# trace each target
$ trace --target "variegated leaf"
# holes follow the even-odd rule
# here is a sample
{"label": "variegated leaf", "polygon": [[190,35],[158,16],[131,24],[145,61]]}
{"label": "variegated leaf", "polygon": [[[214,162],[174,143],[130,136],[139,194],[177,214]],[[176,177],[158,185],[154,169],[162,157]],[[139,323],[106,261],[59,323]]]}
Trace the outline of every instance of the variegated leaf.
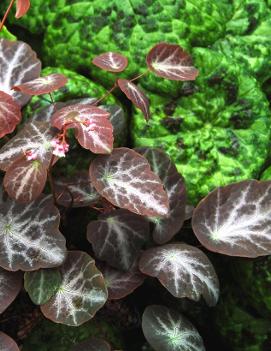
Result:
{"label": "variegated leaf", "polygon": [[158,176],[153,173],[147,160],[142,156],[133,150],[126,148],[115,148],[110,156],[99,156],[90,164],[90,178],[97,191],[110,202],[114,205],[118,207],[124,208],[141,215],[152,216],[164,216],[168,215],[169,207],[168,197]]}
{"label": "variegated leaf", "polygon": [[184,222],[185,218],[186,194],[184,180],[177,170],[175,166],[163,150],[148,148],[139,148],[135,150],[143,155],[149,162],[153,171],[161,180],[164,185],[168,195],[170,208],[169,214],[166,218],[148,217],[154,223],[153,240],[159,244],[164,244],[173,238],[181,228]]}
{"label": "variegated leaf", "polygon": [[15,129],[17,125],[21,120],[21,111],[20,107],[14,100],[11,96],[5,93],[0,91],[0,138],[1,138],[7,134],[12,133]]}
{"label": "variegated leaf", "polygon": [[30,122],[25,125],[16,136],[11,139],[1,148],[0,153],[0,170],[6,171],[13,162],[17,160],[23,158],[21,157],[30,151],[36,154],[36,159],[42,162],[45,167],[48,167],[50,163],[52,155],[52,151],[51,140],[56,136],[56,131],[51,127],[49,123],[45,122]]}
{"label": "variegated leaf", "polygon": [[192,61],[191,56],[187,53],[178,45],[174,45],[166,43],[159,43],[152,48],[148,54],[146,60],[148,67],[152,71],[157,75],[164,78],[172,80],[179,80],[184,81],[191,80],[195,80],[198,75],[198,71],[193,65]]}
{"label": "variegated leaf", "polygon": [[0,331],[0,350],[3,351],[20,351],[19,347],[18,346],[14,340],[6,334]]}
{"label": "variegated leaf", "polygon": [[131,100],[134,105],[141,110],[146,120],[148,121],[150,117],[149,102],[149,100],[143,91],[136,85],[130,81],[125,79],[118,79],[118,85],[119,87],[127,97],[130,101]]}
{"label": "variegated leaf", "polygon": [[47,268],[59,266],[63,263],[66,255],[65,239],[58,229],[60,220],[59,210],[54,205],[50,196],[43,196],[37,200],[26,205],[16,203],[12,200],[8,200],[4,203],[0,205],[0,266],[8,270],[15,271],[19,270],[28,271],[32,271],[41,268]]}
{"label": "variegated leaf", "polygon": [[4,39],[0,39],[0,90],[12,96],[19,105],[23,106],[30,100],[30,96],[12,90],[12,86],[18,85],[36,78],[39,77],[41,69],[41,62],[37,58],[36,53],[32,50],[30,46],[23,42],[19,41],[11,41]]}
{"label": "variegated leaf", "polygon": [[45,304],[40,307],[44,315],[55,322],[73,326],[77,326],[82,324],[92,318],[95,314],[105,303],[107,299],[107,291],[102,274],[100,272],[95,266],[95,262],[90,256],[83,252],[77,251],[70,251],[66,260],[63,265],[59,268],[62,276],[62,282],[56,294]]}
{"label": "variegated leaf", "polygon": [[105,341],[101,339],[95,338],[91,338],[91,339],[84,341],[74,346],[71,350],[72,351],[110,351],[112,350],[109,344]]}
{"label": "variegated leaf", "polygon": [[28,11],[30,7],[30,0],[16,0],[16,12],[15,17],[18,19],[25,15]]}
{"label": "variegated leaf", "polygon": [[215,271],[207,256],[200,250],[192,246],[179,243],[175,243],[149,249],[144,252],[140,259],[139,266],[140,270],[145,274],[158,278],[162,285],[174,296],[180,298],[186,297],[196,301],[199,301],[202,296],[210,307],[217,303],[219,295],[219,282]]}
{"label": "variegated leaf", "polygon": [[123,109],[123,108],[117,105],[102,105],[101,107],[105,110],[110,113],[110,115],[109,119],[113,127],[113,131],[114,143],[117,145],[125,145],[127,141],[127,130],[129,129],[128,125],[128,121]]}
{"label": "variegated leaf", "polygon": [[[0,268],[0,313],[2,313],[14,300],[20,291],[22,287],[22,279],[23,277],[21,272],[10,272]],[[1,347],[0,350],[2,350]]]}
{"label": "variegated leaf", "polygon": [[202,200],[193,212],[192,225],[194,232],[201,243],[209,250],[232,256],[255,257],[271,254],[271,181],[264,181],[248,180],[218,188],[212,192]]}
{"label": "variegated leaf", "polygon": [[92,245],[96,257],[107,262],[111,266],[127,271],[139,257],[140,250],[149,237],[149,223],[142,217],[123,209],[119,209],[106,214],[100,215],[98,220],[89,222],[87,230],[87,239]]}
{"label": "variegated leaf", "polygon": [[64,75],[55,73],[57,74],[51,74],[47,76],[41,77],[35,79],[13,87],[14,90],[19,91],[22,93],[33,96],[36,95],[36,96],[46,94],[48,94],[66,85],[68,80]]}
{"label": "variegated leaf", "polygon": [[155,351],[206,351],[201,337],[193,325],[182,315],[163,306],[157,305],[151,305],[146,308],[143,314],[142,323],[143,332],[149,344],[153,347]]}
{"label": "variegated leaf", "polygon": [[65,106],[65,103],[61,102],[54,102],[56,103],[51,103],[46,106],[39,109],[35,111],[31,118],[28,120],[31,122],[37,122],[35,121],[42,122],[46,122],[51,124],[51,118],[54,113],[59,110]]}
{"label": "variegated leaf", "polygon": [[52,125],[61,130],[64,126],[67,128],[75,128],[75,136],[82,147],[88,149],[94,153],[111,153],[113,146],[113,128],[111,123],[109,120],[109,113],[101,108],[92,105],[80,104],[75,104],[63,108],[55,113],[52,117]]}
{"label": "variegated leaf", "polygon": [[112,52],[106,52],[95,57],[92,61],[93,64],[102,69],[111,72],[120,72],[124,71],[128,64],[128,59],[124,56],[118,53]]}

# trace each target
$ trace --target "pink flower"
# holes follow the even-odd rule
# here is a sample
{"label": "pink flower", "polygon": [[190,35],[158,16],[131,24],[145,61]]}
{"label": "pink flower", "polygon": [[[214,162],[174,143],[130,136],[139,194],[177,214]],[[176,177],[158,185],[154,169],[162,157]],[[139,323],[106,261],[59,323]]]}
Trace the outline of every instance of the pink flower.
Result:
{"label": "pink flower", "polygon": [[38,156],[38,153],[37,152],[32,150],[29,150],[25,152],[26,159],[29,161],[34,160],[36,160]]}
{"label": "pink flower", "polygon": [[65,155],[69,150],[69,144],[64,141],[59,140],[61,139],[55,138],[51,141],[52,148],[53,146],[53,151],[52,153],[56,156],[61,157],[65,157]]}

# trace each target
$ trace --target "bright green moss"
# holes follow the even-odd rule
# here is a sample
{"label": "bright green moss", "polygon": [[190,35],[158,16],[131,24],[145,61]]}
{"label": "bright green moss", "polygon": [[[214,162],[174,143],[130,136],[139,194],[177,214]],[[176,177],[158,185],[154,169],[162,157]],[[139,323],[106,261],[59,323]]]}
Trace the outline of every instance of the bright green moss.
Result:
{"label": "bright green moss", "polygon": [[8,31],[8,29],[4,26],[1,32],[0,33],[0,38],[6,39],[14,41],[17,39],[16,36],[15,36],[11,33]]}

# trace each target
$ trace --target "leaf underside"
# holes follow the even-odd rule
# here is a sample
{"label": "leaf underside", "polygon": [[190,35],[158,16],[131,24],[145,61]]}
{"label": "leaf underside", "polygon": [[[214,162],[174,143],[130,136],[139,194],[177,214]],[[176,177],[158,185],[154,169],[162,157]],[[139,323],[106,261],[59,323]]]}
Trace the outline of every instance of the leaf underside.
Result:
{"label": "leaf underside", "polygon": [[20,18],[25,15],[28,11],[30,7],[30,0],[17,0],[16,3],[16,11],[15,18],[19,19]]}

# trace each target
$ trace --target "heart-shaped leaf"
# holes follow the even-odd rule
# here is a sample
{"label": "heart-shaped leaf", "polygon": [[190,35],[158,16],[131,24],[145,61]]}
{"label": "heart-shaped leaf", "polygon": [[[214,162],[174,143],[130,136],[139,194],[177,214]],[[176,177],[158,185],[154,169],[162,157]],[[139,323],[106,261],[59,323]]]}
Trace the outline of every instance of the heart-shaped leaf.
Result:
{"label": "heart-shaped leaf", "polygon": [[141,215],[152,216],[167,216],[169,209],[168,197],[158,176],[153,173],[147,160],[136,152],[127,148],[115,148],[110,156],[99,156],[90,164],[90,178],[97,191],[110,202],[114,205],[118,207],[124,208]]}
{"label": "heart-shaped leaf", "polygon": [[0,268],[0,313],[2,313],[14,300],[20,291],[22,287],[22,273],[20,272],[10,272]]}
{"label": "heart-shaped leaf", "polygon": [[102,274],[100,272],[95,266],[95,262],[90,256],[83,252],[77,251],[71,251],[63,265],[59,269],[62,276],[62,282],[56,294],[45,304],[41,306],[41,310],[46,317],[57,323],[60,323],[72,326],[77,326],[82,324],[92,318],[95,314],[105,303],[107,299],[107,292]]}
{"label": "heart-shaped leaf", "polygon": [[198,75],[198,71],[193,65],[192,60],[189,54],[184,51],[179,45],[175,45],[166,43],[159,43],[152,48],[148,54],[146,60],[148,67],[152,71],[158,76],[168,79],[173,80],[179,80],[184,81],[195,80]]}
{"label": "heart-shaped leaf", "polygon": [[3,39],[0,39],[0,90],[12,96],[19,105],[22,106],[26,104],[30,100],[30,96],[12,90],[13,86],[22,84],[23,83],[39,77],[41,69],[41,62],[37,58],[36,53],[32,50],[30,46],[23,42],[17,41],[11,41]]}
{"label": "heart-shaped leaf", "polygon": [[93,59],[92,63],[102,69],[111,72],[120,72],[124,71],[128,64],[128,59],[122,55],[118,53],[112,52],[107,52],[97,56]]}
{"label": "heart-shaped leaf", "polygon": [[134,105],[141,110],[144,116],[147,121],[150,119],[149,100],[143,91],[136,85],[130,81],[125,79],[118,79],[118,85],[119,87],[127,97],[130,101],[131,100]]}
{"label": "heart-shaped leaf", "polygon": [[14,340],[6,334],[0,331],[0,350],[3,351],[20,351],[19,347],[18,346]]}
{"label": "heart-shaped leaf", "polygon": [[42,77],[40,77],[22,84],[14,86],[13,89],[21,92],[28,95],[34,96],[34,95],[38,96],[39,95],[48,94],[66,85],[66,84],[68,80],[64,75],[55,73],[57,74],[52,74]]}
{"label": "heart-shaped leaf", "polygon": [[61,265],[65,258],[66,254],[65,239],[58,229],[60,220],[59,210],[53,204],[51,196],[43,196],[37,200],[26,205],[16,203],[9,199],[4,203],[0,205],[0,266],[8,270],[14,271],[18,270],[31,271],[41,268],[46,268],[55,267]]}
{"label": "heart-shaped leaf", "polygon": [[28,11],[30,7],[30,0],[17,0],[16,3],[16,12],[15,17],[18,19],[25,15]]}
{"label": "heart-shaped leaf", "polygon": [[1,138],[7,134],[12,133],[17,125],[21,120],[21,111],[20,107],[14,100],[11,96],[5,93],[0,91],[0,138]]}
{"label": "heart-shaped leaf", "polygon": [[105,261],[112,266],[126,271],[131,267],[138,257],[141,248],[148,239],[149,233],[149,223],[142,217],[123,209],[120,209],[106,214],[100,215],[98,220],[89,222],[87,230],[87,239],[92,245],[95,255],[100,259]]}
{"label": "heart-shaped leaf", "polygon": [[163,306],[157,305],[151,305],[146,308],[143,314],[142,323],[143,332],[149,344],[153,347],[155,351],[206,351],[201,337],[193,325],[182,315]]}
{"label": "heart-shaped leaf", "polygon": [[153,171],[161,180],[164,185],[168,195],[170,208],[169,214],[166,218],[148,217],[154,223],[153,240],[159,244],[163,244],[172,239],[174,236],[181,228],[185,219],[186,193],[184,180],[177,170],[175,166],[165,152],[159,149],[143,148],[137,148],[136,151],[143,155],[149,162]]}
{"label": "heart-shaped leaf", "polygon": [[202,200],[193,212],[192,225],[194,232],[201,243],[209,250],[232,256],[255,257],[271,254],[271,181],[265,181],[259,182],[255,180],[248,180],[218,188],[212,192]]}
{"label": "heart-shaped leaf", "polygon": [[72,351],[110,351],[112,350],[109,344],[105,341],[101,339],[96,338],[92,338],[88,340],[87,340],[75,345],[71,350]]}
{"label": "heart-shaped leaf", "polygon": [[28,293],[33,303],[40,305],[46,303],[56,292],[60,286],[62,281],[60,273],[58,269],[42,269],[32,272],[26,272],[24,275],[24,288]]}
{"label": "heart-shaped leaf", "polygon": [[180,298],[186,297],[196,301],[199,301],[202,295],[209,306],[212,306],[216,304],[219,296],[219,284],[217,276],[211,263],[205,254],[198,249],[192,246],[184,244],[174,243],[152,248],[145,251],[141,257],[139,264],[140,271],[146,274],[158,278],[162,285],[174,296]]}
{"label": "heart-shaped leaf", "polygon": [[76,137],[81,146],[95,153],[111,153],[113,146],[113,128],[111,123],[109,120],[109,113],[101,108],[95,106],[83,104],[76,104],[67,106],[56,112],[52,117],[52,125],[61,130],[65,126],[68,128],[74,128]]}

